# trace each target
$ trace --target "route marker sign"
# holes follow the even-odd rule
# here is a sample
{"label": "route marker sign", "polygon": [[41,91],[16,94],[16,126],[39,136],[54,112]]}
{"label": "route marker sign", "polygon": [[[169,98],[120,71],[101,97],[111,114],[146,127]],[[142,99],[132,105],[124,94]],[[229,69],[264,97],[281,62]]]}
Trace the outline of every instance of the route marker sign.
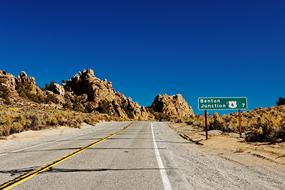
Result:
{"label": "route marker sign", "polygon": [[242,137],[242,126],[241,110],[245,110],[248,109],[248,102],[246,97],[199,97],[198,100],[198,106],[199,110],[205,110],[204,116],[205,118],[205,125],[206,141],[208,138],[208,114],[207,110],[238,110],[239,129],[240,137]]}
{"label": "route marker sign", "polygon": [[199,97],[198,100],[199,109],[202,110],[246,110],[248,107],[248,102],[246,97]]}

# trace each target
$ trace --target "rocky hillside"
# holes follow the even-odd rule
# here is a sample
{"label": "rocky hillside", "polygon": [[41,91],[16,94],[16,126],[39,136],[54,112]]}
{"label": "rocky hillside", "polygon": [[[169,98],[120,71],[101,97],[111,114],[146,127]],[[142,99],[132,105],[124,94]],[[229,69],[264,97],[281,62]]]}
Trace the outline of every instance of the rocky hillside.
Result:
{"label": "rocky hillside", "polygon": [[0,71],[0,97],[4,103],[13,105],[20,104],[27,104],[27,102],[33,102],[42,105],[49,105],[56,109],[64,109],[87,113],[104,114],[126,120],[128,119],[139,120],[152,120],[156,119],[161,120],[182,120],[193,115],[193,111],[181,95],[170,96],[166,95],[160,95],[156,97],[153,103],[150,107],[144,107],[139,105],[130,98],[125,97],[124,95],[114,89],[111,82],[97,78],[91,68],[87,70],[84,70],[73,76],[71,79],[63,81],[63,83],[59,84],[52,82],[42,89],[36,84],[35,78],[28,76],[25,72],[21,72],[19,76],[16,77],[4,71]]}
{"label": "rocky hillside", "polygon": [[183,121],[193,117],[194,115],[192,108],[191,108],[181,94],[176,94],[178,95],[170,96],[165,94],[163,95],[158,95],[151,106],[151,111],[152,109],[154,113],[157,113],[156,116],[157,119],[162,120],[181,121]]}

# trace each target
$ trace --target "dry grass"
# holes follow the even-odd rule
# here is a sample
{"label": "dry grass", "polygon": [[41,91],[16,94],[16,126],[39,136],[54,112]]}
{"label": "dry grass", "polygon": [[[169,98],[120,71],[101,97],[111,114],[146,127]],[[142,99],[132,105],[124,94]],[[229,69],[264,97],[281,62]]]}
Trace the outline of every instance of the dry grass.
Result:
{"label": "dry grass", "polygon": [[6,136],[28,130],[38,130],[52,127],[63,126],[74,127],[78,128],[84,122],[93,125],[103,120],[107,121],[114,120],[121,120],[118,118],[113,118],[109,116],[104,114],[92,113],[83,113],[70,110],[66,109],[59,109],[54,106],[50,105],[45,105],[33,103],[21,105],[10,105],[0,104],[0,136]]}
{"label": "dry grass", "polygon": [[[283,105],[275,107],[269,108],[259,108],[252,111],[242,113],[242,129],[245,134],[245,140],[249,142],[270,142],[272,143],[285,141],[285,106]],[[209,117],[208,126],[209,124],[209,130],[220,130],[224,132],[234,132],[239,133],[238,124],[238,114],[236,113],[225,115],[219,116],[216,112],[214,115]],[[204,116],[197,116],[194,118],[188,119],[186,123],[195,127],[204,128]]]}

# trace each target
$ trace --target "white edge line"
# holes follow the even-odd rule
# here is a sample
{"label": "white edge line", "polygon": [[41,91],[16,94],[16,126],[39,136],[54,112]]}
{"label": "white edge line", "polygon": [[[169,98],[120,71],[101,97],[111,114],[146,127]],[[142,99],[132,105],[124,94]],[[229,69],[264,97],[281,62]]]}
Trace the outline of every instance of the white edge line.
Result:
{"label": "white edge line", "polygon": [[155,152],[156,159],[158,164],[162,180],[164,188],[164,190],[172,190],[171,184],[169,180],[168,176],[162,161],[158,148],[155,138],[153,127],[153,123],[151,123],[151,127],[152,133],[153,141]]}

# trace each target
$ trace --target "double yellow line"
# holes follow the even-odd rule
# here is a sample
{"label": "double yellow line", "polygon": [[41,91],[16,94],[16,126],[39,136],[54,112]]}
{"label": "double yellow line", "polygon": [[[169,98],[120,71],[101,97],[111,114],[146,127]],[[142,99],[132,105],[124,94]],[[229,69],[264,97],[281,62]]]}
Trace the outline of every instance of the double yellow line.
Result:
{"label": "double yellow line", "polygon": [[26,173],[20,176],[1,185],[0,186],[0,190],[7,190],[12,188],[22,183],[39,174],[44,172],[57,165],[71,158],[80,153],[81,153],[89,148],[90,148],[100,143],[105,141],[114,136],[117,135],[127,129],[133,124],[131,123],[120,130],[114,133],[112,133],[105,137],[97,141],[92,143],[73,152],[58,159],[51,163],[44,166],[38,168],[32,171]]}

